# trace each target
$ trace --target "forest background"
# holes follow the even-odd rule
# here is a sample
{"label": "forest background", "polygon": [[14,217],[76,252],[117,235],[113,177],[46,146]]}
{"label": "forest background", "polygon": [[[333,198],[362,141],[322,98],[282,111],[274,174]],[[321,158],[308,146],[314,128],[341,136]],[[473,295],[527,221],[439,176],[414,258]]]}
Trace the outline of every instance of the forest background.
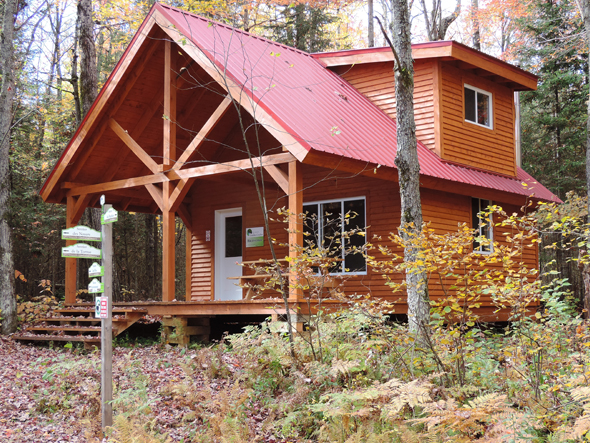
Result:
{"label": "forest background", "polygon": [[[411,3],[413,41],[418,42],[440,39],[453,39],[501,58],[539,76],[539,90],[520,94],[523,168],[564,200],[571,191],[585,194],[585,165],[588,86],[588,50],[583,36],[584,24],[575,0],[486,0],[452,4],[447,12],[437,1],[431,5],[422,0]],[[11,135],[10,160],[11,188],[9,222],[12,227],[16,291],[22,302],[49,290],[59,297],[64,288],[64,261],[60,256],[62,242],[60,234],[65,225],[65,206],[43,204],[38,192],[82,119],[84,95],[80,83],[82,41],[77,2],[73,0],[34,0],[18,3],[15,39],[16,45],[16,82]],[[163,2],[310,52],[358,48],[385,45],[382,35],[373,32],[368,16],[378,15],[386,25],[391,23],[391,4],[385,0],[374,2],[316,0],[312,2],[195,0]],[[115,228],[115,300],[157,298],[161,291],[161,231],[158,215],[123,213]],[[104,84],[153,2],[128,0],[91,1],[98,89]],[[578,299],[582,298],[583,286],[576,266],[567,263],[566,257],[557,257],[564,276],[569,276]],[[184,226],[177,220],[177,263],[184,263]],[[87,286],[86,266],[79,266],[79,289]],[[177,281],[184,282],[184,266],[177,266]],[[181,282],[177,286],[177,299],[183,300],[185,290]],[[80,223],[91,225],[89,212]]]}

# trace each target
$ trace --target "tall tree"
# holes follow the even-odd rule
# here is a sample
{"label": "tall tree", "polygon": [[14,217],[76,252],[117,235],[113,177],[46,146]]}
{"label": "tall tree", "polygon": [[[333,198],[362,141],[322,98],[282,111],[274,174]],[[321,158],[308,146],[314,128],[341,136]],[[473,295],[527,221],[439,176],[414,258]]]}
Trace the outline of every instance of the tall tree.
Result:
{"label": "tall tree", "polygon": [[[428,40],[431,41],[435,41],[444,40],[449,27],[458,17],[461,11],[461,0],[456,0],[456,5],[454,11],[445,17],[443,17],[442,4],[442,0],[432,0],[432,9],[429,11],[425,0],[421,0],[422,10],[425,22]],[[394,4],[397,0],[393,0]]]}
{"label": "tall tree", "polygon": [[583,31],[581,23],[573,18],[576,6],[572,2],[543,1],[533,4],[530,16],[521,23],[528,38],[528,43],[518,49],[521,65],[540,76],[538,91],[521,93],[522,113],[522,139],[523,167],[563,199],[570,190],[581,192],[586,188],[585,173],[586,169],[585,154],[587,116],[586,103],[588,99],[588,62],[587,49],[573,44]]}
{"label": "tall tree", "polygon": [[94,23],[92,19],[92,0],[79,0],[78,7],[79,33],[79,44],[81,53],[80,68],[80,88],[82,115],[85,116],[89,110],[97,95],[98,87],[96,57],[96,50],[94,42]]}
{"label": "tall tree", "polygon": [[395,56],[395,84],[397,132],[397,152],[395,161],[398,171],[401,202],[401,216],[400,233],[405,242],[404,261],[409,264],[406,276],[407,290],[408,318],[410,331],[416,334],[426,331],[430,308],[426,275],[424,268],[418,264],[419,247],[414,240],[421,234],[423,220],[421,207],[419,173],[420,169],[417,151],[416,129],[414,115],[414,78],[409,12],[407,0],[393,0],[392,41],[391,46]]}
{"label": "tall tree", "polygon": [[15,92],[14,66],[15,62],[14,45],[14,35],[17,10],[16,0],[5,0],[2,24],[2,31],[0,37],[0,74],[1,78],[0,97],[0,307],[2,319],[2,333],[6,334],[14,332],[17,326],[16,303],[14,288],[14,273],[11,231],[8,220],[10,197],[10,178],[9,157],[13,111],[13,104]]}

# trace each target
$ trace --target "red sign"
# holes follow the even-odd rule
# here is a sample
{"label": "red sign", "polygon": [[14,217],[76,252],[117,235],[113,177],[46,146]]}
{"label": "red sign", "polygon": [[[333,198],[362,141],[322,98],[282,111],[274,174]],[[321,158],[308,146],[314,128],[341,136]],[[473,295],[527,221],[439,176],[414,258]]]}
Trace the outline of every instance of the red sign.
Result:
{"label": "red sign", "polygon": [[108,297],[102,296],[100,298],[100,318],[108,318]]}

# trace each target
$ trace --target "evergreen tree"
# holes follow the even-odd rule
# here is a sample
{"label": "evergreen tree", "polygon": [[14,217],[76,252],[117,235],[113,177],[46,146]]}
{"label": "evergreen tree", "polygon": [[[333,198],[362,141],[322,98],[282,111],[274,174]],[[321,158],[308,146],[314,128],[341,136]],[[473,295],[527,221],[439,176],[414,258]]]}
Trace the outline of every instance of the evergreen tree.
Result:
{"label": "evergreen tree", "polygon": [[521,94],[522,112],[522,140],[523,168],[562,198],[571,189],[582,193],[585,189],[585,165],[588,86],[588,62],[587,49],[580,50],[578,35],[582,33],[583,24],[575,18],[576,8],[574,1],[543,0],[533,4],[533,9],[523,24],[531,40],[519,50],[524,68],[540,76],[538,90]]}

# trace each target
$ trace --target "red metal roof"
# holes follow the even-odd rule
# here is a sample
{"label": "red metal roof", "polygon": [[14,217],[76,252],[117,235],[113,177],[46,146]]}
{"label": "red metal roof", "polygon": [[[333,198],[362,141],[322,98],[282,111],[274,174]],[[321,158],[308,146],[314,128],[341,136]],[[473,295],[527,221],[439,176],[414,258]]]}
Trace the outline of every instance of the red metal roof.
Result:
{"label": "red metal roof", "polygon": [[[347,82],[324,66],[312,55],[192,14],[170,7],[157,4],[157,8],[188,38],[235,81],[276,119],[284,125],[283,129],[294,135],[308,151],[314,150],[393,168],[396,151],[396,123]],[[419,142],[418,152],[422,175],[527,196],[534,192],[535,197],[543,200],[560,201],[557,197],[520,168],[515,179],[445,162]]]}
{"label": "red metal roof", "polygon": [[[308,152],[314,150],[386,167],[395,168],[394,161],[396,153],[396,123],[342,78],[328,69],[312,55],[183,11],[156,3],[152,9],[150,15],[157,11],[187,38],[178,44],[194,44],[230,79],[241,86],[243,93],[252,99],[277,121],[283,130],[293,135]],[[506,177],[445,162],[418,142],[418,152],[422,175],[525,196],[531,193],[530,189],[522,186],[523,181],[533,181],[532,177],[519,169],[517,179]],[[560,200],[540,184],[535,184],[535,198],[556,201]],[[164,28],[169,24],[160,23]]]}

